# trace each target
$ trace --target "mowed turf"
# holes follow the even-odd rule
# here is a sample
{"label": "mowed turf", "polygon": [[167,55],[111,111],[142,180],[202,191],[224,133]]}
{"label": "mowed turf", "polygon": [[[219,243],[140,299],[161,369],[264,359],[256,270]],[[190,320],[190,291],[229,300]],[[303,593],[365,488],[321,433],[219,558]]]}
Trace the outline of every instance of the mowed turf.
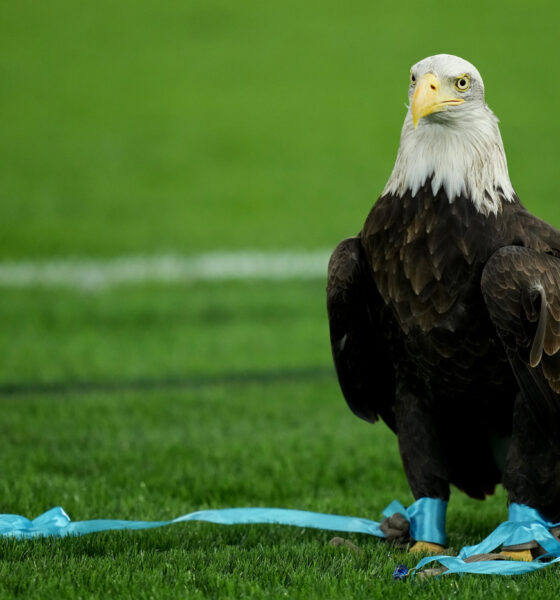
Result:
{"label": "mowed turf", "polygon": [[[556,201],[560,81],[556,76],[558,7],[549,2],[498,2],[380,4],[369,1],[276,2],[209,0],[91,2],[21,0],[0,7],[0,259],[39,259],[239,249],[313,249],[330,247],[358,230],[390,172],[397,150],[411,63],[436,52],[452,52],[475,62],[485,79],[488,101],[500,118],[513,182],[524,203],[537,214],[560,226]],[[377,518],[391,499],[412,502],[393,436],[383,424],[371,426],[355,418],[345,406],[332,372],[324,303],[324,280],[304,282],[134,286],[87,293],[58,289],[0,289],[0,385],[2,455],[0,512],[33,516],[61,504],[74,520],[93,518],[168,519],[197,509],[236,506],[278,506]],[[426,582],[392,582],[391,573],[399,562],[413,567],[417,560],[372,538],[349,536],[363,551],[360,555],[327,545],[332,533],[271,526],[224,527],[191,522],[153,531],[106,533],[71,540],[0,541],[0,596],[8,598],[195,598],[284,597],[303,598],[448,597],[491,598],[560,596],[557,568],[517,578],[457,576]],[[448,512],[449,543],[454,549],[480,540],[506,517],[506,495],[502,490],[482,504],[454,491]]]}
{"label": "mowed turf", "polygon": [[[273,506],[304,509],[379,519],[383,508],[396,497],[408,505],[412,500],[401,466],[395,438],[383,423],[372,426],[355,418],[345,406],[329,364],[326,323],[323,312],[323,281],[261,285],[238,283],[191,286],[124,288],[91,294],[55,291],[3,292],[1,304],[2,354],[14,358],[1,366],[3,465],[0,492],[3,512],[34,516],[59,504],[76,520],[93,518],[168,519],[199,509],[238,506]],[[0,596],[33,598],[156,597],[400,597],[437,598],[453,594],[501,598],[509,594],[560,593],[557,570],[511,579],[466,576],[427,582],[393,582],[391,575],[397,564],[415,565],[417,559],[368,536],[349,536],[362,550],[361,554],[327,545],[334,533],[277,526],[223,526],[188,522],[153,531],[104,533],[71,540],[0,541]],[[454,492],[449,509],[449,543],[454,549],[478,541],[506,517],[504,491],[480,504]]]}
{"label": "mowed turf", "polygon": [[3,3],[0,15],[0,74],[2,82],[0,144],[0,256],[31,257],[166,251],[198,252],[202,249],[323,247],[357,231],[386,182],[395,159],[406,102],[410,65],[438,51],[458,54],[474,62],[485,79],[488,101],[500,119],[514,185],[528,207],[557,224],[557,143],[560,133],[556,104],[560,91],[556,70],[558,5],[550,2],[511,0],[506,11],[502,3],[481,0],[443,5],[439,2],[377,4],[368,0],[283,1],[169,0],[159,3],[137,0],[87,2],[23,0]]}

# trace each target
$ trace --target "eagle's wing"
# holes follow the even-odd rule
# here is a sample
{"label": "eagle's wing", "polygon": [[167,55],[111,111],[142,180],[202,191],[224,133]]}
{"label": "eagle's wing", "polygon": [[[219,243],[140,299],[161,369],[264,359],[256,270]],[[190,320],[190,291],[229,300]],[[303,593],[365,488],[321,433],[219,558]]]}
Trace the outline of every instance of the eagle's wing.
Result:
{"label": "eagle's wing", "polygon": [[356,415],[370,422],[375,422],[379,415],[393,429],[395,429],[393,408],[395,393],[394,366],[390,359],[387,345],[380,332],[379,324],[385,307],[373,280],[371,269],[366,259],[360,238],[347,238],[337,246],[330,259],[328,272],[327,301],[332,352],[341,389],[349,406]]}
{"label": "eagle's wing", "polygon": [[481,282],[483,295],[491,318],[504,345],[522,393],[530,401],[533,411],[542,411],[540,421],[544,415],[560,415],[560,332],[560,259],[553,255],[520,246],[507,246],[494,253],[485,266]]}

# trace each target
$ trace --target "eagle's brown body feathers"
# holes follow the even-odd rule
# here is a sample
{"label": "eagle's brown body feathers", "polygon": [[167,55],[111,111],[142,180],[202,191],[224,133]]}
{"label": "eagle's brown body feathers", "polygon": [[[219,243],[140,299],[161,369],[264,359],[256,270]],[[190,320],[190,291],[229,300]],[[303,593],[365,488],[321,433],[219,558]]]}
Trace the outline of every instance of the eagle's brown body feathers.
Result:
{"label": "eagle's brown body feathers", "polygon": [[467,198],[448,199],[443,189],[434,195],[429,181],[414,195],[385,195],[375,203],[360,234],[341,243],[331,257],[327,295],[333,355],[343,393],[354,413],[372,422],[380,415],[397,434],[405,471],[415,497],[448,498],[451,482],[474,498],[484,498],[501,480],[508,489],[510,500],[531,505],[553,520],[560,519],[560,412],[560,355],[560,236],[560,232],[528,213],[518,200],[503,202],[497,214],[481,214]]}

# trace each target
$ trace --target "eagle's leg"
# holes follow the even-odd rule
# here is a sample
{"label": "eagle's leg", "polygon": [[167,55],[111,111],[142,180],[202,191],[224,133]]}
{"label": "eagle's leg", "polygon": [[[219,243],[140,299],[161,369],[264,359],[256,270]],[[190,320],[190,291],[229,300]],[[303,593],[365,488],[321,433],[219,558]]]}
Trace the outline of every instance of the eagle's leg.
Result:
{"label": "eagle's leg", "polygon": [[[555,523],[560,522],[560,440],[557,439],[558,421],[560,414],[560,407],[549,406],[544,401],[538,406],[534,406],[528,398],[519,393],[514,408],[512,437],[507,457],[505,471],[503,477],[503,485],[508,491],[508,501],[536,509],[545,520]],[[543,551],[534,541],[515,546],[503,548],[503,553],[510,557],[520,560],[532,560],[531,552],[536,555]]]}
{"label": "eagle's leg", "polygon": [[[414,384],[414,379],[409,376],[400,378],[397,388],[395,408],[396,426],[400,452],[406,476],[415,499],[426,498],[438,499],[446,503],[449,498],[449,483],[444,453],[442,449],[433,412],[430,408],[429,392],[423,383]],[[411,530],[415,543],[411,548],[411,552],[426,552],[435,553],[444,549],[442,543],[445,539],[445,511],[438,520],[437,535],[421,534],[414,538],[414,532],[425,532],[430,530],[429,524],[433,521],[433,514],[419,512],[415,517],[415,522],[411,523]],[[431,539],[425,539],[428,535]]]}
{"label": "eagle's leg", "polygon": [[557,415],[546,408],[544,402],[538,408],[531,406],[531,402],[521,395],[517,398],[514,410],[512,436],[506,462],[506,466],[503,478],[503,485],[508,491],[508,499],[510,503],[524,504],[539,511],[544,518],[552,522],[560,522],[560,441],[554,433],[560,413],[560,402]]}

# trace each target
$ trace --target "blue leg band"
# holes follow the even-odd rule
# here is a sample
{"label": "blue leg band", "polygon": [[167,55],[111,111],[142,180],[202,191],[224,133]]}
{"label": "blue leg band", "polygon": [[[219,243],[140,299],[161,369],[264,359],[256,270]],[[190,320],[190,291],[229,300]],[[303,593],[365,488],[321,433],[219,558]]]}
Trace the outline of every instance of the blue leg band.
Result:
{"label": "blue leg band", "polygon": [[411,536],[414,540],[434,543],[444,546],[446,542],[446,512],[448,503],[442,500],[433,498],[424,497],[419,499],[409,507],[407,511],[410,524],[410,530]]}

